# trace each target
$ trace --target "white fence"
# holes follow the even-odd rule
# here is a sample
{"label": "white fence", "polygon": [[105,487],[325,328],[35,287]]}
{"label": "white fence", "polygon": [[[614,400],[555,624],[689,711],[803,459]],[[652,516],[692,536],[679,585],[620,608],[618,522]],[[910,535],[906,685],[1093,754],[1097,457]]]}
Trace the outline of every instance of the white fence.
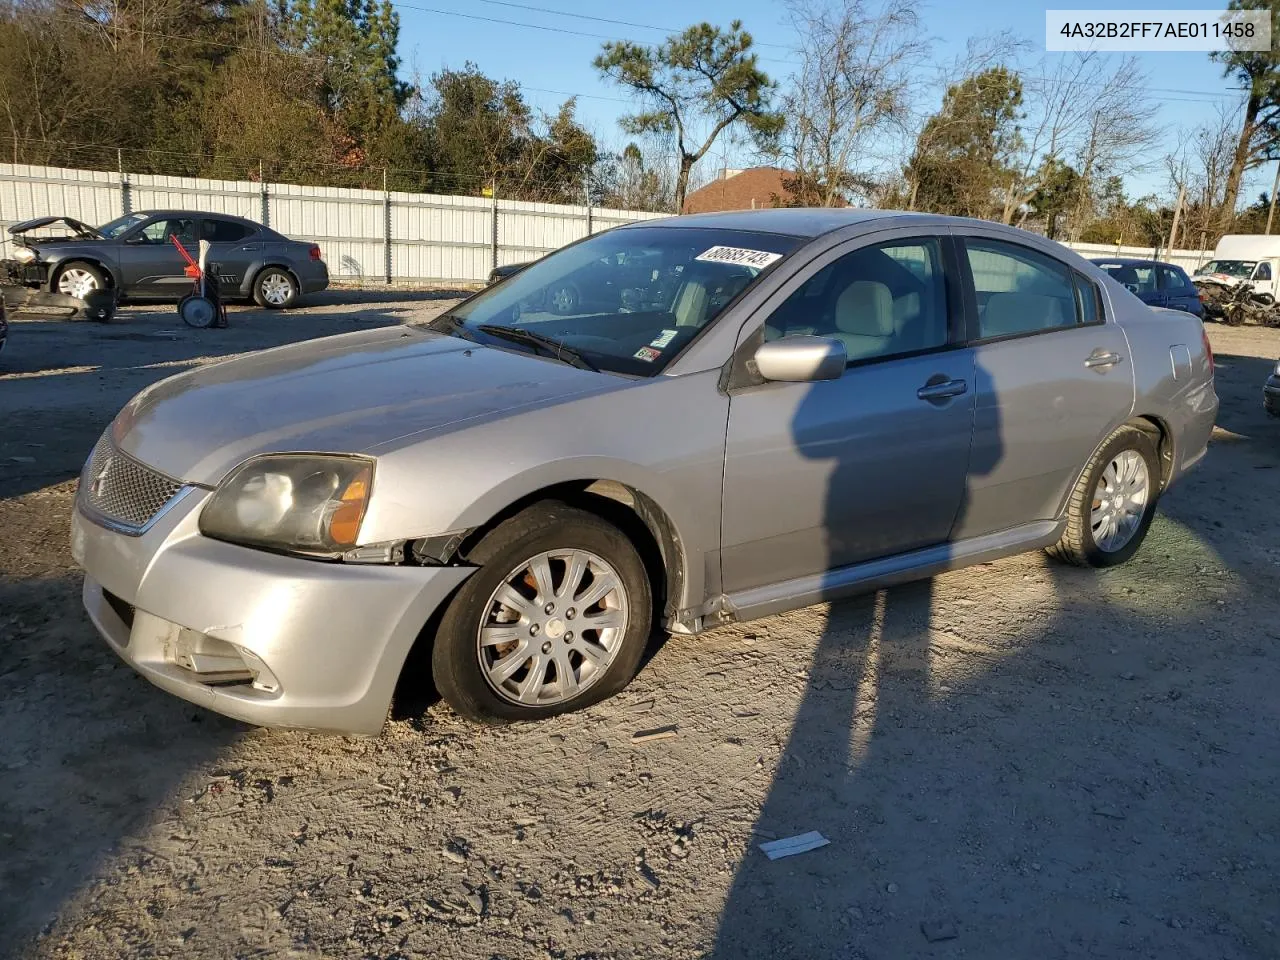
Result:
{"label": "white fence", "polygon": [[622,223],[659,217],[663,214],[592,207],[354,189],[228,181],[8,164],[0,164],[0,228],[41,215],[65,215],[96,226],[137,209],[190,209],[231,214],[262,222],[284,235],[319,243],[334,279],[371,281],[482,282],[494,265],[530,260],[582,237]]}
{"label": "white fence", "polygon": [[[481,198],[107,172],[0,163],[0,231],[12,223],[43,215],[66,215],[96,226],[134,210],[175,208],[227,213],[263,222],[284,235],[320,243],[332,276],[339,280],[440,282],[482,282],[494,265],[530,260],[593,232],[628,222],[665,216],[655,213]],[[1211,257],[1211,251],[1173,250],[1094,244],[1068,244],[1086,257],[1119,256],[1162,259],[1192,270]]]}

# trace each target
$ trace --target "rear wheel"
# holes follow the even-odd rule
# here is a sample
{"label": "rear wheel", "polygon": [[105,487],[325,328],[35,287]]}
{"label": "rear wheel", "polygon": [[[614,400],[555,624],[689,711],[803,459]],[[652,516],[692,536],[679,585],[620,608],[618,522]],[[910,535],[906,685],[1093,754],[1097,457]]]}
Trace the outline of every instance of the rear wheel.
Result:
{"label": "rear wheel", "polygon": [[1082,473],[1069,501],[1067,527],[1058,543],[1047,550],[1053,557],[1079,566],[1110,567],[1127,561],[1139,548],[1151,524],[1160,490],[1161,475],[1156,446],[1148,434],[1134,427],[1124,426],[1119,429],[1100,447]]}
{"label": "rear wheel", "polygon": [[295,304],[299,295],[298,285],[289,271],[278,267],[268,267],[259,273],[254,283],[253,293],[255,302],[261,307],[269,309],[287,309]]}
{"label": "rear wheel", "polygon": [[60,269],[54,282],[56,292],[82,300],[92,291],[105,289],[107,285],[106,277],[102,271],[94,265],[83,261],[73,261],[66,264]]}
{"label": "rear wheel", "polygon": [[652,617],[651,589],[644,565],[633,544],[617,529],[592,513],[558,502],[538,503],[499,525],[468,553],[467,560],[481,567],[456,594],[443,615],[432,650],[432,670],[439,693],[460,714],[476,721],[497,722],[539,719],[588,706],[620,691],[634,676],[649,635]]}

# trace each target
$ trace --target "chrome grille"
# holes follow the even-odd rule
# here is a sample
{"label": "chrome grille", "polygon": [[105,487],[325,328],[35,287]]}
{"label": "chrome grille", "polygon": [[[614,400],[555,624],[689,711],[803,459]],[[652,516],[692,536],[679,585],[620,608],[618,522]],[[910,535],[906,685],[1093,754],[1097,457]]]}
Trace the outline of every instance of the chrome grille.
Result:
{"label": "chrome grille", "polygon": [[182,484],[133,460],[115,448],[108,435],[104,435],[93,450],[80,483],[80,496],[87,506],[107,520],[136,530],[144,527],[181,488]]}

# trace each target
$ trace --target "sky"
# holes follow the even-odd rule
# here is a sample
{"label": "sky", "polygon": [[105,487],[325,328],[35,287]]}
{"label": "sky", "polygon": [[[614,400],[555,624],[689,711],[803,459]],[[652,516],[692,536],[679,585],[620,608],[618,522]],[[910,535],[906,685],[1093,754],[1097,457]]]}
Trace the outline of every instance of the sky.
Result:
{"label": "sky", "polygon": [[[578,94],[578,118],[608,146],[618,149],[627,142],[616,121],[634,106],[623,91],[601,79],[590,63],[606,39],[628,39],[652,43],[697,21],[726,25],[737,17],[753,35],[764,70],[780,81],[796,69],[795,36],[780,0],[652,0],[627,4],[580,0],[392,0],[401,17],[400,47],[404,73],[416,71],[424,78],[445,67],[457,68],[472,60],[489,77],[518,81],[532,106],[553,113],[568,95]],[[1154,123],[1162,132],[1162,141],[1151,153],[1149,167],[1129,175],[1127,182],[1131,197],[1166,190],[1162,157],[1177,146],[1178,130],[1215,118],[1217,107],[1239,104],[1241,95],[1206,53],[1150,52],[1136,55],[1148,78],[1147,90]],[[1013,0],[960,0],[919,4],[917,8],[933,41],[933,58],[939,66],[962,54],[969,36],[1009,30],[1034,44],[1027,57],[1038,57],[1044,49],[1045,9],[1117,7],[1097,2],[1072,3],[1060,0],[1048,4]],[[750,165],[752,159],[743,147],[710,156],[709,168]],[[1203,9],[1216,4],[1167,0],[1158,6],[1136,2],[1123,3],[1124,9]],[[1248,198],[1269,187],[1273,170],[1254,171],[1246,184]],[[941,101],[938,88],[929,109]]]}

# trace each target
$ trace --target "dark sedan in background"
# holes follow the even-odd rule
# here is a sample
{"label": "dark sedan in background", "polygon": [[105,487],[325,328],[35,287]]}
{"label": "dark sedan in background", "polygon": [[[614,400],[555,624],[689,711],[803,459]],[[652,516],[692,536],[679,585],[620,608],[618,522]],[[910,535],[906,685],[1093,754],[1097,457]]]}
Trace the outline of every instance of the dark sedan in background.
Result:
{"label": "dark sedan in background", "polygon": [[122,300],[178,300],[192,291],[192,280],[185,275],[186,261],[173,242],[175,237],[193,258],[198,258],[199,240],[211,244],[206,262],[215,266],[223,297],[253,299],[259,306],[275,309],[292,307],[301,295],[326,290],[330,279],[318,245],[292,240],[254,221],[232,216],[191,211],[166,210],[133,212],[95,229],[69,217],[41,217],[10,226],[13,249],[6,265],[9,276],[18,276],[26,286],[83,299],[90,291],[109,288],[117,290]]}
{"label": "dark sedan in background", "polygon": [[1091,261],[1149,305],[1181,310],[1199,317],[1203,316],[1203,308],[1198,291],[1185,272],[1178,266],[1160,261],[1124,258],[1096,258]]}

